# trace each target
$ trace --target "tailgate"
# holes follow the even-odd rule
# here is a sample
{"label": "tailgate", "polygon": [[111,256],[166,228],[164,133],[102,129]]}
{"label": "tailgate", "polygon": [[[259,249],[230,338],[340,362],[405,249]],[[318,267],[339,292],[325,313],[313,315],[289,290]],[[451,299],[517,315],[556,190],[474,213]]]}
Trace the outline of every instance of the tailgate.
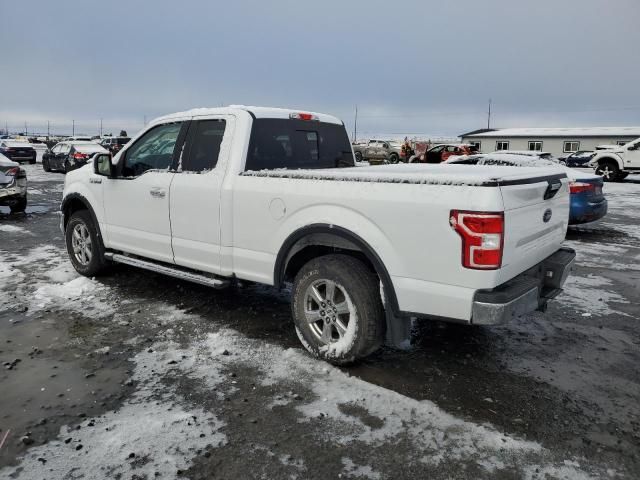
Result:
{"label": "tailgate", "polygon": [[570,206],[568,180],[565,174],[554,173],[549,175],[533,178],[501,182],[500,187],[503,199],[505,214],[505,230],[502,268],[499,273],[499,283],[505,282],[542,261],[559,249],[566,236]]}

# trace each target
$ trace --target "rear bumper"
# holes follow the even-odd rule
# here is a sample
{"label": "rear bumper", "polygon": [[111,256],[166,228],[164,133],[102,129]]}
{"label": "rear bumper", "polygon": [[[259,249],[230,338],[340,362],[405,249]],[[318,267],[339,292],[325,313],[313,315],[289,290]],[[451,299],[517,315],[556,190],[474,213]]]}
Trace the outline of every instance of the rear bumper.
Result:
{"label": "rear bumper", "polygon": [[605,198],[598,202],[591,202],[583,198],[572,198],[575,196],[572,196],[571,200],[569,220],[569,224],[573,225],[576,224],[586,223],[598,220],[606,215],[608,208],[608,203]]}
{"label": "rear bumper", "polygon": [[544,310],[549,299],[553,298],[562,291],[562,287],[573,267],[575,259],[575,250],[567,248],[562,248],[532,268],[507,282],[491,290],[480,290],[476,292],[473,303],[471,323],[479,325],[493,325],[505,323],[524,314],[537,310]]}

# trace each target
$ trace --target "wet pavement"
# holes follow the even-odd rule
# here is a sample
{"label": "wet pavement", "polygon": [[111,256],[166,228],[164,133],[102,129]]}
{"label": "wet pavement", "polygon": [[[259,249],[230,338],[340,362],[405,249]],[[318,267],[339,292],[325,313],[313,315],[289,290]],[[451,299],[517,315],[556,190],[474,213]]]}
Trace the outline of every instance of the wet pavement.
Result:
{"label": "wet pavement", "polygon": [[566,243],[578,251],[578,266],[566,289],[545,313],[535,313],[505,326],[488,328],[422,321],[415,323],[410,351],[385,349],[354,366],[339,370],[305,355],[292,328],[288,293],[253,284],[241,284],[219,291],[122,266],[97,279],[78,278],[68,262],[57,220],[64,175],[44,172],[37,166],[27,166],[30,182],[28,214],[17,216],[0,213],[0,478],[640,478],[640,177],[604,186],[611,210],[602,221],[569,230]]}

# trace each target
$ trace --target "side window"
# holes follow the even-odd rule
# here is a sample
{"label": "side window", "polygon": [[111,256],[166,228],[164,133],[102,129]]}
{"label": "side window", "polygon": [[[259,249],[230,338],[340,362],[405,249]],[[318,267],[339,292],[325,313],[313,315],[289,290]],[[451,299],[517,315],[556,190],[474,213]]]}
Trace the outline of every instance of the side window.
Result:
{"label": "side window", "polygon": [[58,144],[51,149],[52,154],[53,153],[56,154],[60,152],[61,148],[62,147]]}
{"label": "side window", "polygon": [[182,171],[200,172],[215,169],[218,159],[221,145],[225,130],[226,124],[226,120],[203,120],[195,122],[191,126],[189,135],[190,139],[189,144],[189,150],[186,155],[182,160]]}
{"label": "side window", "polygon": [[68,144],[64,144],[61,146],[60,153],[67,153],[70,151],[71,147],[72,146]]}
{"label": "side window", "polygon": [[138,176],[148,170],[153,169],[165,170],[170,167],[173,159],[173,153],[182,124],[182,122],[171,123],[158,126],[148,131],[127,150],[122,170],[122,176]]}

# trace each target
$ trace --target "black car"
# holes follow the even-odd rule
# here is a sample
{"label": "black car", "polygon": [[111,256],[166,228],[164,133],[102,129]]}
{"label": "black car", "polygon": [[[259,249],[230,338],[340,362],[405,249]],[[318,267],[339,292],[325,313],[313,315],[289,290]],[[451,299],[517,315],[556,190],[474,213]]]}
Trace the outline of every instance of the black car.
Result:
{"label": "black car", "polygon": [[0,153],[11,160],[19,163],[24,162],[28,162],[35,165],[37,154],[35,150],[29,143],[10,140],[0,140]]}
{"label": "black car", "polygon": [[566,156],[564,156],[559,158],[559,161],[564,164],[568,167],[587,167],[587,163],[592,159],[595,154],[595,151],[578,151]]}
{"label": "black car", "polygon": [[96,153],[108,153],[108,151],[98,144],[93,142],[77,141],[61,142],[57,144],[48,152],[44,154],[42,163],[43,168],[46,172],[55,171],[67,172],[85,165]]}
{"label": "black car", "polygon": [[125,145],[132,139],[128,137],[111,137],[105,138],[99,144],[108,150],[114,155]]}

